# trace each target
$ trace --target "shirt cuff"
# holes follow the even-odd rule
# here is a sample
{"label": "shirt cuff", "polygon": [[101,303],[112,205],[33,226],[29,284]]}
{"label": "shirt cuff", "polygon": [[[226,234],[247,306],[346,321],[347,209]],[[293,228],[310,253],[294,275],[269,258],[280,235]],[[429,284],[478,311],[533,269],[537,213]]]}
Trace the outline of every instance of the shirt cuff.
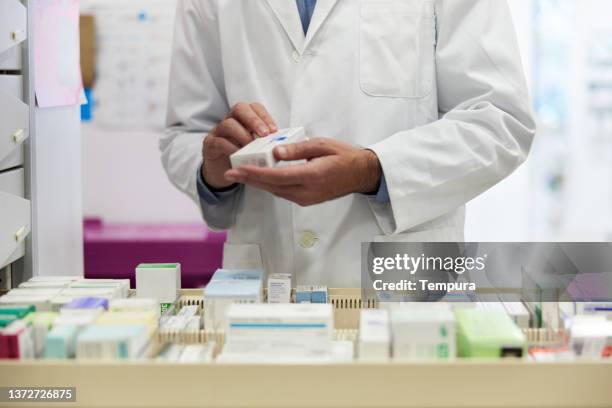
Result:
{"label": "shirt cuff", "polygon": [[388,189],[385,177],[383,172],[383,175],[381,176],[381,180],[378,192],[376,194],[376,201],[380,203],[385,204],[390,203],[390,198]]}
{"label": "shirt cuff", "polygon": [[218,191],[220,190],[214,191],[207,185],[202,176],[201,165],[198,169],[196,177],[197,179],[197,191],[200,198],[205,202],[210,205],[216,205],[220,203],[222,199],[231,196],[239,189],[239,185],[237,184],[230,188],[226,190]]}
{"label": "shirt cuff", "polygon": [[376,193],[366,194],[368,196],[374,198],[374,199],[377,203],[384,204],[389,204],[390,202],[390,198],[385,177],[383,172],[381,179],[378,191]]}

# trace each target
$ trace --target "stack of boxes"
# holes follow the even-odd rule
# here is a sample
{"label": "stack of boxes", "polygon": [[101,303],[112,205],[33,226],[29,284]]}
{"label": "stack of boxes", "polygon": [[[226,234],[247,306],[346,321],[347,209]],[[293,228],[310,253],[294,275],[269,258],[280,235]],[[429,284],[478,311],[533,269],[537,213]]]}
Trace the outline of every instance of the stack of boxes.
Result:
{"label": "stack of boxes", "polygon": [[[296,291],[296,304],[291,304],[291,275],[281,274],[268,277],[268,304],[263,303],[264,272],[260,270],[218,270],[204,292],[204,320],[199,306],[185,306],[176,312],[161,314],[176,302],[180,288],[180,264],[142,264],[137,268],[137,298],[129,298],[129,280],[92,280],[72,277],[38,278],[24,283],[0,299],[0,358],[26,359],[35,358],[64,359],[136,359],[144,355],[151,338],[158,332],[197,333],[203,328],[211,332],[225,331],[226,341],[219,362],[343,362],[353,361],[354,347],[352,340],[333,341],[334,311],[325,286],[299,286]],[[527,304],[495,300],[472,303],[417,303],[383,304],[379,310],[361,310],[357,348],[358,359],[363,362],[450,360],[456,358],[484,358],[523,357],[527,355],[527,341],[522,328],[560,324],[568,333],[567,341],[557,350],[539,350],[537,359],[545,359],[553,355],[571,359],[578,358],[598,359],[612,354],[612,326],[609,303],[569,303]],[[214,344],[204,345],[171,345],[165,348],[158,359],[162,361],[189,362],[208,362],[212,360]],[[541,310],[536,318],[529,310]]]}
{"label": "stack of boxes", "polygon": [[34,305],[37,311],[59,311],[62,307],[76,299],[87,297],[103,298],[108,300],[118,298],[124,298],[128,296],[130,285],[129,280],[93,280],[74,277],[50,277],[46,278],[38,277],[22,284],[16,289],[11,290],[4,296],[0,298],[0,305]]}
{"label": "stack of boxes", "polygon": [[296,303],[310,303],[323,304],[328,303],[328,290],[326,286],[318,285],[299,285],[296,290]]}
{"label": "stack of boxes", "polygon": [[226,327],[227,321],[227,313],[230,306],[235,303],[262,303],[264,298],[263,293],[263,286],[264,272],[261,270],[230,270],[220,269],[216,271],[211,280],[204,290],[204,326],[207,331],[217,331],[222,330]]}

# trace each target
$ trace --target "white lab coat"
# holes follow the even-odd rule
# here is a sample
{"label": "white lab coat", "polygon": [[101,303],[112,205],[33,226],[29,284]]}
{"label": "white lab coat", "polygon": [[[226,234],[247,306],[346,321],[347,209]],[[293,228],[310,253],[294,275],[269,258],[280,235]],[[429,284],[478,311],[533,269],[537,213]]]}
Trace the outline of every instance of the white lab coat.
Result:
{"label": "white lab coat", "polygon": [[463,241],[465,204],[509,175],[525,160],[536,132],[510,12],[505,0],[318,0],[306,39],[303,33],[295,0],[179,0],[170,86],[168,129],[161,141],[162,160],[171,182],[199,203],[196,185],[203,137],[225,117],[231,106],[239,102],[262,102],[282,128],[304,126],[311,137],[329,137],[372,149],[380,159],[390,194],[391,204],[380,204],[372,197],[356,194],[319,205],[304,208],[249,186],[217,206],[203,205],[203,216],[210,228],[230,230],[224,253],[224,267],[263,267],[269,273],[292,273],[296,284],[325,284],[335,287],[360,287],[360,243],[370,241]]}

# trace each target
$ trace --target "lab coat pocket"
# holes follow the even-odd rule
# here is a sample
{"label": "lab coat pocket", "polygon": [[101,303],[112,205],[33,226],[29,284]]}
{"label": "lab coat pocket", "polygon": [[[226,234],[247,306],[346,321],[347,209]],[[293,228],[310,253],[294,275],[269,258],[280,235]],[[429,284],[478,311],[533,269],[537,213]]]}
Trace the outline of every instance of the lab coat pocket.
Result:
{"label": "lab coat pocket", "polygon": [[261,254],[261,250],[259,244],[233,244],[227,243],[224,245],[223,260],[223,267],[227,269],[263,269],[263,260]]}
{"label": "lab coat pocket", "polygon": [[414,242],[420,243],[421,242],[458,242],[463,241],[462,233],[461,233],[455,228],[450,227],[448,228],[441,228],[422,231],[413,232],[391,235],[374,236],[373,242],[380,243],[391,243]]}
{"label": "lab coat pocket", "polygon": [[368,95],[377,97],[420,98],[427,96],[432,92],[435,78],[435,22],[433,2],[428,0],[362,0],[360,12],[359,55],[360,84],[362,91]]}

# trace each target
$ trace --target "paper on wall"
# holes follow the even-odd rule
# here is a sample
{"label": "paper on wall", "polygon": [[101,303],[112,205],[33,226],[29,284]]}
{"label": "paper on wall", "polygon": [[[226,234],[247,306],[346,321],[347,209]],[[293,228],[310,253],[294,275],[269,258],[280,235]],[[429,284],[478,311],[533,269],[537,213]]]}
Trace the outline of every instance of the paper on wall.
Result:
{"label": "paper on wall", "polygon": [[79,30],[79,0],[39,0],[33,2],[34,12],[33,30],[34,34],[34,52],[35,90],[37,105],[42,108],[77,105],[82,103],[83,91],[80,67]]}

